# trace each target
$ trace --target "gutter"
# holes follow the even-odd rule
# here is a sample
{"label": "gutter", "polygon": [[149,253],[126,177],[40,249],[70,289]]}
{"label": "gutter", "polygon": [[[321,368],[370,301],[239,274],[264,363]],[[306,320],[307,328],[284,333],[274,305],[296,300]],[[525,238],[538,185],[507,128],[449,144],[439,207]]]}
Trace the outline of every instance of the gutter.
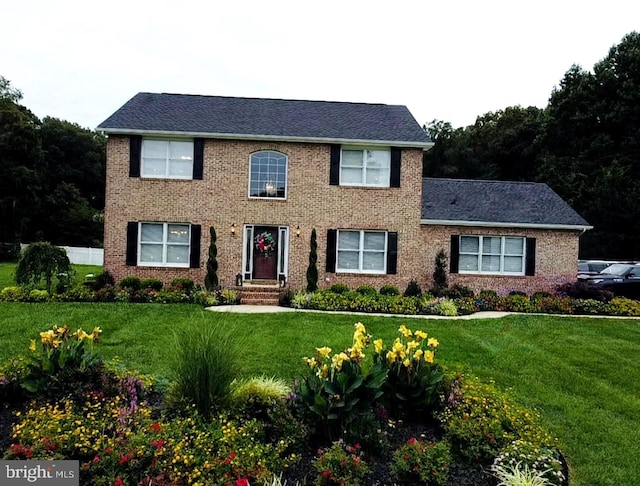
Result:
{"label": "gutter", "polygon": [[146,130],[132,129],[121,129],[98,126],[96,130],[101,131],[107,134],[122,135],[139,135],[190,138],[198,137],[231,140],[255,140],[279,142],[300,142],[329,144],[389,146],[407,148],[422,148],[425,152],[433,147],[434,142],[416,142],[381,140],[355,139],[347,139],[323,137],[307,137],[254,134],[219,133],[199,132],[171,131]]}
{"label": "gutter", "polygon": [[473,227],[500,228],[542,229],[559,230],[565,230],[580,231],[583,233],[588,230],[593,229],[593,226],[585,225],[551,224],[522,223],[504,222],[471,221],[457,220],[447,220],[421,219],[420,223],[424,225],[457,226]]}

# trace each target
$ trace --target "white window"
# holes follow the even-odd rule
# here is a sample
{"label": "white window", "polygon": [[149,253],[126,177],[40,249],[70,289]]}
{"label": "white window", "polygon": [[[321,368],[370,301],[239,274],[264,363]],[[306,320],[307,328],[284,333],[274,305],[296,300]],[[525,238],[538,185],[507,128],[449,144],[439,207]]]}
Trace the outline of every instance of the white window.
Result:
{"label": "white window", "polygon": [[250,170],[249,193],[249,197],[272,198],[285,199],[287,186],[287,156],[281,153],[273,151],[262,151],[251,154],[250,163]]}
{"label": "white window", "polygon": [[341,154],[340,181],[340,185],[361,186],[386,187],[390,187],[390,150],[346,149],[343,148]]}
{"label": "white window", "polygon": [[386,273],[387,237],[387,233],[382,231],[339,230],[337,234],[337,253],[336,272],[364,273],[371,273],[382,274]]}
{"label": "white window", "polygon": [[193,159],[194,149],[192,140],[183,141],[175,140],[161,140],[145,139],[142,141],[141,172],[141,177],[158,178],[192,179],[193,175]]}
{"label": "white window", "polygon": [[525,275],[525,237],[479,236],[460,236],[459,273],[468,273],[503,274],[514,275]]}
{"label": "white window", "polygon": [[140,223],[139,234],[139,238],[138,265],[145,266],[156,266],[189,267],[190,243],[190,225],[177,223]]}

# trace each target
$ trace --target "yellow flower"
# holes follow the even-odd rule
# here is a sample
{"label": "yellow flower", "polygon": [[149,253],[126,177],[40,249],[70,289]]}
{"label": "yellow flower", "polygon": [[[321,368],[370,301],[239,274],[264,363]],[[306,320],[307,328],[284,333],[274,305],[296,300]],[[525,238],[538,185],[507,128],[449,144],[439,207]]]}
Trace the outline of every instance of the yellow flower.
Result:
{"label": "yellow flower", "polygon": [[434,362],[434,352],[430,350],[426,351],[425,350],[424,357],[425,362],[432,363]]}
{"label": "yellow flower", "polygon": [[416,341],[413,340],[407,343],[407,351],[410,352],[415,349],[419,347],[419,343]]}
{"label": "yellow flower", "polygon": [[53,340],[55,335],[53,330],[47,330],[49,331],[41,332],[39,333],[43,344],[47,344],[49,342]]}
{"label": "yellow flower", "polygon": [[357,333],[358,332],[364,334],[366,333],[366,329],[364,325],[360,322],[358,322],[354,324]]}
{"label": "yellow flower", "polygon": [[29,349],[31,352],[35,352],[36,350],[36,341],[33,339],[31,339],[29,347]]}
{"label": "yellow flower", "polygon": [[97,339],[99,334],[103,332],[102,331],[100,327],[97,326],[93,329],[90,340],[94,340]]}
{"label": "yellow flower", "polygon": [[304,358],[308,367],[312,369],[316,367],[317,366],[317,362],[315,358]]}
{"label": "yellow flower", "polygon": [[404,346],[399,339],[397,337],[393,345],[392,350],[397,353],[403,352],[404,350]]}
{"label": "yellow flower", "polygon": [[405,359],[403,362],[403,365],[407,368],[409,368],[411,365],[411,361],[409,359]]}
{"label": "yellow flower", "polygon": [[408,329],[405,325],[401,325],[398,331],[403,334],[404,337],[407,338],[412,337],[413,335],[412,331]]}
{"label": "yellow flower", "polygon": [[321,348],[316,348],[316,351],[318,355],[322,358],[327,358],[330,354],[332,350],[328,347],[323,347]]}
{"label": "yellow flower", "polygon": [[394,363],[397,358],[397,353],[393,352],[394,351],[389,351],[386,356],[386,358],[389,363]]}
{"label": "yellow flower", "polygon": [[341,352],[341,353],[334,355],[332,359],[332,367],[338,371],[340,371],[342,367],[344,361],[348,361],[349,357],[345,352]]}
{"label": "yellow flower", "polygon": [[425,352],[421,349],[417,349],[413,356],[413,358],[416,360],[420,360],[424,353]]}
{"label": "yellow flower", "polygon": [[423,332],[425,331],[418,330],[416,331],[415,332],[415,336],[418,338],[423,339],[427,338],[427,333]]}
{"label": "yellow flower", "polygon": [[383,348],[383,341],[382,339],[378,339],[373,342],[374,346],[375,352],[379,354],[382,352]]}
{"label": "yellow flower", "polygon": [[435,348],[439,346],[439,343],[437,339],[433,338],[429,338],[427,342],[427,345],[431,347]]}

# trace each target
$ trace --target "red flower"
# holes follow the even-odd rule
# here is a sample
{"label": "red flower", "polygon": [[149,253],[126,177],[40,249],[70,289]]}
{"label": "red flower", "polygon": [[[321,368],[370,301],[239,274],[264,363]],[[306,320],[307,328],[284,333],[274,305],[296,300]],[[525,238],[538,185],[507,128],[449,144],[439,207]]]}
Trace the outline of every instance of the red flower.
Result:
{"label": "red flower", "polygon": [[124,486],[124,482],[123,481],[120,477],[116,477],[114,486]]}
{"label": "red flower", "polygon": [[157,422],[153,422],[155,423],[151,424],[150,429],[155,432],[158,433],[161,431],[161,427],[159,423]]}
{"label": "red flower", "polygon": [[98,455],[95,455],[93,459],[94,464],[95,463],[100,461],[100,459]]}
{"label": "red flower", "polygon": [[360,444],[358,443],[357,442],[354,446],[355,449],[358,450],[361,448]]}
{"label": "red flower", "polygon": [[127,463],[130,459],[129,455],[123,455],[119,460],[119,464],[123,464]]}
{"label": "red flower", "polygon": [[151,442],[152,447],[157,448],[155,449],[159,450],[163,447],[166,442],[166,440],[155,440]]}
{"label": "red flower", "polygon": [[408,444],[412,445],[416,443],[418,441],[414,438],[416,437],[412,437],[408,440]]}
{"label": "red flower", "polygon": [[235,483],[236,486],[249,486],[249,482],[247,478],[239,478],[241,479],[237,479]]}
{"label": "red flower", "polygon": [[229,458],[230,459],[234,459],[236,458],[236,454],[232,452],[231,453],[230,452],[228,456]]}

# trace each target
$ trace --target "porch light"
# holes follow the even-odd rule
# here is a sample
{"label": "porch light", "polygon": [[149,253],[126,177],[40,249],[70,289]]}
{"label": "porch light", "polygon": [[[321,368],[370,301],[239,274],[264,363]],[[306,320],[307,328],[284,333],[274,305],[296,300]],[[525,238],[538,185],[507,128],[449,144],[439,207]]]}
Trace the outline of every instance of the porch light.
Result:
{"label": "porch light", "polygon": [[296,229],[296,237],[300,237],[301,232],[300,229],[299,224]]}
{"label": "porch light", "polygon": [[236,231],[235,224],[236,223],[232,223],[231,228],[231,235],[234,236],[235,236]]}

